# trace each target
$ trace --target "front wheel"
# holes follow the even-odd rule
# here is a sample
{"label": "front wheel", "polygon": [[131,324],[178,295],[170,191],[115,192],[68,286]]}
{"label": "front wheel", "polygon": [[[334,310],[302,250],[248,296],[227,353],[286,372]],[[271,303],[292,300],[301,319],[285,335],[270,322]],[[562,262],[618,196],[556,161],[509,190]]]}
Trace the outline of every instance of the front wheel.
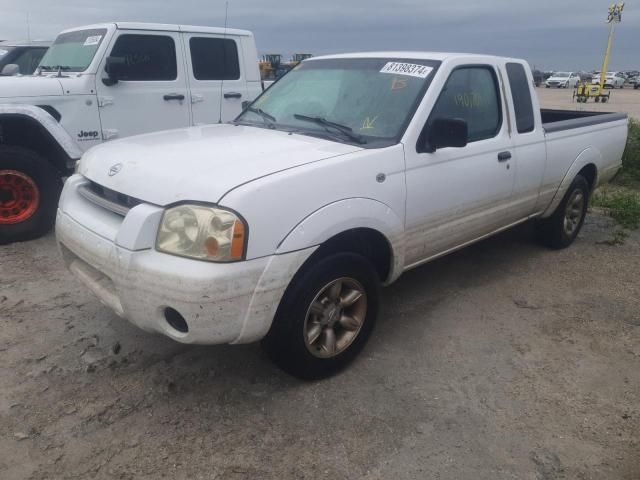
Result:
{"label": "front wheel", "polygon": [[379,278],[372,266],[364,257],[350,253],[341,253],[326,257],[299,273],[288,288],[278,309],[273,325],[262,343],[269,356],[279,367],[298,378],[307,379],[317,379],[330,376],[348,365],[362,349],[370,336],[377,316],[379,297]]}
{"label": "front wheel", "polygon": [[538,221],[536,227],[539,239],[547,246],[554,249],[560,249],[565,248],[572,244],[582,227],[587,210],[590,191],[589,185],[586,179],[581,175],[577,175],[556,210],[551,217]]}
{"label": "front wheel", "polygon": [[36,238],[45,234],[51,229],[54,223],[58,200],[62,187],[62,182],[59,174],[50,163],[33,151],[21,147],[7,146],[0,146],[0,244],[8,243]]}

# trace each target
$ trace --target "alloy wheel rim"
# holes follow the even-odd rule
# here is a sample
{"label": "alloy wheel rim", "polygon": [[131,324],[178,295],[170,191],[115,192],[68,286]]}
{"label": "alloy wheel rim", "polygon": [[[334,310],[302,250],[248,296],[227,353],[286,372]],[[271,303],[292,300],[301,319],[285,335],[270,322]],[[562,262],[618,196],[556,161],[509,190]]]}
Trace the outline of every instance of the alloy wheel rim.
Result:
{"label": "alloy wheel rim", "polygon": [[352,278],[342,277],[329,283],[322,288],[312,301],[307,311],[304,326],[304,338],[305,346],[312,355],[318,358],[329,358],[334,357],[345,351],[353,342],[360,332],[365,320],[367,311],[367,296],[364,288],[359,282]]}
{"label": "alloy wheel rim", "polygon": [[565,210],[564,229],[567,236],[572,236],[576,231],[582,219],[585,203],[585,198],[584,193],[580,190],[575,190],[570,197]]}
{"label": "alloy wheel rim", "polygon": [[32,178],[21,172],[13,170],[0,170],[0,225],[7,225],[20,223],[29,219],[36,211],[39,205],[40,196],[38,188]]}

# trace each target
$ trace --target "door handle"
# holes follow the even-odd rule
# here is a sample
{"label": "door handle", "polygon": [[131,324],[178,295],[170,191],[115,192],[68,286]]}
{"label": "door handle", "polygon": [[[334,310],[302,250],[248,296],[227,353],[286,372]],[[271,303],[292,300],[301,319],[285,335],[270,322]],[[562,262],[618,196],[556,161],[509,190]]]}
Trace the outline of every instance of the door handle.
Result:
{"label": "door handle", "polygon": [[512,157],[511,152],[507,151],[503,152],[500,152],[498,155],[498,161],[500,162],[504,162],[510,160]]}
{"label": "door handle", "polygon": [[241,93],[233,92],[228,92],[230,93],[225,93],[224,96],[225,99],[232,98],[236,98],[238,99],[242,97],[242,95]]}
{"label": "door handle", "polygon": [[163,96],[163,97],[165,101],[177,100],[181,101],[185,99],[185,95],[181,94],[167,94]]}

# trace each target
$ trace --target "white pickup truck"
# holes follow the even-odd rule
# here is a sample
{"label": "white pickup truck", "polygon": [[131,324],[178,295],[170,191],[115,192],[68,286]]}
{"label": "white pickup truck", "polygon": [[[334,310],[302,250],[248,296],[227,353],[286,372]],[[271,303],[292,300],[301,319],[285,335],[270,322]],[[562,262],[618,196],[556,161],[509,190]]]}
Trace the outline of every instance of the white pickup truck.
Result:
{"label": "white pickup truck", "polygon": [[46,233],[53,225],[63,177],[73,173],[74,165],[84,151],[107,140],[167,129],[231,121],[241,112],[243,102],[252,100],[262,91],[254,36],[248,31],[219,28],[131,23],[109,23],[83,27],[62,32],[41,61],[35,76],[0,78],[0,244],[33,238]]}
{"label": "white pickup truck", "polygon": [[70,270],[118,315],[151,332],[158,332],[180,342],[198,344],[246,343],[261,340],[275,362],[296,376],[312,379],[328,375],[343,367],[361,350],[373,328],[378,310],[378,287],[394,282],[403,272],[527,220],[535,219],[543,242],[554,248],[568,247],[580,232],[592,189],[611,178],[619,168],[627,134],[627,115],[540,110],[529,66],[522,60],[476,55],[405,52],[383,52],[322,57],[306,60],[268,89],[231,124],[177,130],[130,138],[96,147],[82,157],[78,174],[68,179],[59,204],[56,232],[63,256]]}

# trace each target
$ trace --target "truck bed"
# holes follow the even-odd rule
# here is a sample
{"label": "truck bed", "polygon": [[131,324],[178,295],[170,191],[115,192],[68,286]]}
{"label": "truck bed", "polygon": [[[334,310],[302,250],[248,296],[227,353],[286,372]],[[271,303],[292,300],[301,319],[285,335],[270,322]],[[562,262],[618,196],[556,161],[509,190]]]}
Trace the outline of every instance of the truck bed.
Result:
{"label": "truck bed", "polygon": [[547,109],[541,109],[542,122],[545,132],[549,133],[594,125],[616,121],[627,119],[627,114],[623,113],[615,113],[583,111]]}

